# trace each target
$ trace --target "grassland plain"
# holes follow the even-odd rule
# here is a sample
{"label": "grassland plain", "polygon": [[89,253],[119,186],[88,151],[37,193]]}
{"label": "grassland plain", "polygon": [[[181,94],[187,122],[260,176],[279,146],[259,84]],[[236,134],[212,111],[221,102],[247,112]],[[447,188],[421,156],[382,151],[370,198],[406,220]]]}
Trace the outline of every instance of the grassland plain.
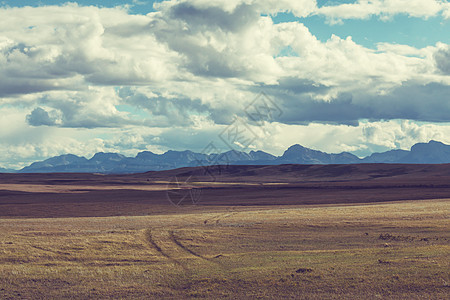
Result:
{"label": "grassland plain", "polygon": [[125,216],[97,218],[19,218],[0,219],[0,299],[84,299],[88,298],[113,299],[184,299],[188,298],[225,299],[356,299],[447,299],[450,291],[449,264],[450,242],[449,199],[370,204],[306,206],[239,207],[179,208],[170,213],[146,216]]}

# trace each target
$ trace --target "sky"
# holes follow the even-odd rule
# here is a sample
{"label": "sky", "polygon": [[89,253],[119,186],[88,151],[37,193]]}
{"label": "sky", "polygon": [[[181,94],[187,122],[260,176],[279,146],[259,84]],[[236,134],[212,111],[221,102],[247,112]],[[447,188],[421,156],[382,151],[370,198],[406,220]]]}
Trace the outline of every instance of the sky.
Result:
{"label": "sky", "polygon": [[0,167],[18,169],[38,160],[69,153],[89,158],[97,152],[117,152],[131,157],[142,151],[162,153],[168,150],[191,150],[197,152],[262,150],[279,156],[293,143],[331,153],[347,151],[362,156],[392,149],[408,149],[415,143],[437,140],[450,144],[450,2],[438,0],[367,0],[347,1],[307,0],[240,0],[214,1],[206,0],[132,1],[53,1],[0,0]]}

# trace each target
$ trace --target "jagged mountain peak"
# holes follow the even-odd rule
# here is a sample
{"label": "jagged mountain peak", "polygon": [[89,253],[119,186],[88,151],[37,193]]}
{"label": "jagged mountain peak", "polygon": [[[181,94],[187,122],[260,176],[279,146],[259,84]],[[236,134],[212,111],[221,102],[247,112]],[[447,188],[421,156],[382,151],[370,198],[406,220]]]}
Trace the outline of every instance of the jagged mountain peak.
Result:
{"label": "jagged mountain peak", "polygon": [[307,148],[299,144],[295,144],[291,146],[285,151],[285,153],[288,152],[299,151],[303,151],[308,149],[309,150],[313,150],[309,148]]}
{"label": "jagged mountain peak", "polygon": [[86,158],[77,156],[73,154],[64,154],[54,157],[50,158],[40,163],[42,163],[54,165],[65,165],[76,162],[74,163],[84,162],[87,160]]}
{"label": "jagged mountain peak", "polygon": [[108,153],[101,152],[97,153],[89,160],[94,161],[108,161],[106,160],[115,161],[121,160],[126,157],[125,156],[121,154],[117,153]]}
{"label": "jagged mountain peak", "polygon": [[432,140],[431,140],[427,143],[418,143],[414,145],[411,147],[411,151],[432,150],[448,148],[450,148],[450,146],[438,141]]}
{"label": "jagged mountain peak", "polygon": [[153,159],[157,157],[159,157],[159,155],[154,153],[150,151],[142,151],[137,154],[135,158],[137,159],[144,160]]}

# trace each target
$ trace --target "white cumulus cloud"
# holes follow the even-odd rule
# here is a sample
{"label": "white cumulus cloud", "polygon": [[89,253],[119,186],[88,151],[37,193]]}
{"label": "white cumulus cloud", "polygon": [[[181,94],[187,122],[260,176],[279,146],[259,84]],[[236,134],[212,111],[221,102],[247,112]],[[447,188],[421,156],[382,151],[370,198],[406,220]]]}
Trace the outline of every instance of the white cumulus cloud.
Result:
{"label": "white cumulus cloud", "polygon": [[[420,49],[412,46],[382,43],[373,50],[358,44],[351,37],[334,35],[327,41],[318,40],[301,20],[275,24],[270,16],[282,12],[289,12],[300,18],[318,14],[336,22],[347,19],[362,19],[376,16],[383,19],[399,14],[423,18],[439,15],[450,16],[448,3],[434,0],[408,1],[372,0],[318,8],[316,1],[254,0],[209,1],[203,0],[171,0],[155,4],[155,11],[145,15],[131,15],[125,7],[108,8],[86,7],[75,4],[16,8],[0,8],[0,81],[1,145],[0,165],[18,166],[20,162],[68,152],[87,155],[96,151],[120,151],[131,154],[144,149],[159,151],[187,148],[200,151],[212,140],[220,142],[217,135],[238,116],[248,122],[246,109],[262,90],[275,102],[282,112],[265,124],[265,134],[255,141],[252,147],[278,153],[294,142],[336,153],[341,150],[368,151],[387,146],[405,147],[414,142],[434,138],[444,140],[447,127],[438,125],[427,126],[415,125],[414,121],[446,123],[450,120],[450,92],[449,45],[441,43]],[[412,120],[401,126],[398,120]],[[383,130],[396,133],[385,136]]]}
{"label": "white cumulus cloud", "polygon": [[439,0],[359,0],[354,3],[348,3],[331,6],[324,6],[316,10],[315,14],[324,15],[332,23],[339,23],[347,19],[366,19],[373,16],[377,16],[382,19],[388,19],[399,14],[404,14],[411,17],[426,18],[435,16],[442,12],[447,15],[448,5],[446,2]]}

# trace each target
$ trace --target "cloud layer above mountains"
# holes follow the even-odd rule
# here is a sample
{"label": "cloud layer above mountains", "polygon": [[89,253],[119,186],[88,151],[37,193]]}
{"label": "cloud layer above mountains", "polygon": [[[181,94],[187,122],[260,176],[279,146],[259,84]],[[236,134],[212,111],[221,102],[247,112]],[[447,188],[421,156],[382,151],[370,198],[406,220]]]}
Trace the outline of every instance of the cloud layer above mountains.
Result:
{"label": "cloud layer above mountains", "polygon": [[[125,151],[177,149],[188,148],[198,151],[211,140],[220,141],[217,136],[238,117],[258,131],[258,138],[249,146],[274,152],[293,143],[301,143],[318,148],[324,146],[328,132],[335,131],[337,136],[356,130],[360,135],[356,138],[341,137],[322,150],[361,150],[370,146],[364,131],[367,126],[405,126],[400,120],[416,122],[435,122],[433,129],[447,130],[445,123],[450,121],[450,45],[440,43],[423,48],[379,42],[374,50],[358,44],[349,37],[332,36],[326,41],[319,40],[301,20],[309,16],[322,16],[327,23],[342,23],[349,19],[378,18],[385,22],[399,14],[422,19],[438,17],[447,23],[450,16],[450,4],[445,1],[429,0],[402,1],[384,0],[363,1],[333,6],[318,6],[315,0],[288,1],[284,0],[240,0],[218,1],[194,0],[171,0],[155,4],[154,11],[144,15],[130,13],[125,6],[110,8],[86,7],[71,3],[58,6],[24,7],[0,7],[0,111],[2,115],[1,152],[0,166],[9,163],[8,154],[16,153],[17,159],[10,167],[22,160],[69,152],[85,155],[94,151]],[[261,92],[265,93],[282,113],[272,115],[261,129],[247,114],[248,107]],[[275,23],[271,16],[287,11],[297,18],[289,22]],[[311,142],[302,131],[309,131],[321,141]],[[42,137],[38,142],[28,138],[33,134]],[[418,124],[425,131],[428,125]]]}

